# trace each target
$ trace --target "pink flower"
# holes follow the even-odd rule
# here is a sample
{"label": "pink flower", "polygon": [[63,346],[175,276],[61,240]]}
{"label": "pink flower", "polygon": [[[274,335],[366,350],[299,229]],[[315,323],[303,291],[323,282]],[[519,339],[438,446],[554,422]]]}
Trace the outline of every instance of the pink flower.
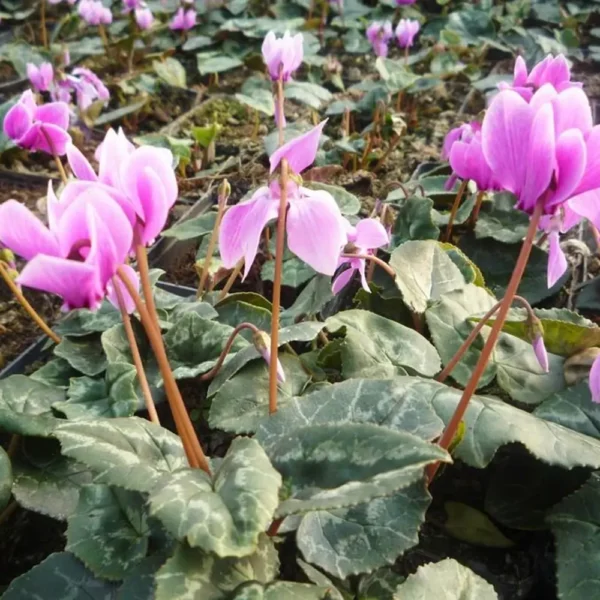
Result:
{"label": "pink flower", "polygon": [[545,347],[543,335],[536,335],[532,343],[532,346],[537,359],[542,369],[545,373],[549,373],[549,365],[547,352]]}
{"label": "pink flower", "polygon": [[82,67],[74,68],[71,75],[66,77],[71,88],[76,92],[77,104],[80,110],[85,110],[96,100],[108,101],[110,97],[110,93],[102,81],[89,69]]}
{"label": "pink flower", "polygon": [[589,385],[592,397],[592,401],[595,403],[600,403],[600,356],[594,360],[591,368],[589,376]]}
{"label": "pink flower", "polygon": [[31,63],[27,63],[27,76],[36,91],[41,92],[48,91],[54,78],[54,72],[52,64],[45,62],[40,65],[39,68],[35,65]]}
{"label": "pink flower", "polygon": [[420,29],[420,25],[418,21],[409,19],[401,19],[396,28],[395,33],[397,39],[398,45],[402,48],[412,47],[415,37]]}
{"label": "pink flower", "polygon": [[[271,338],[266,332],[258,330],[253,334],[253,342],[256,349],[261,355],[269,367],[271,363]],[[277,358],[277,378],[280,383],[285,383],[285,374],[281,362]]]}
{"label": "pink flower", "polygon": [[529,101],[535,91],[546,84],[550,84],[559,92],[572,87],[581,87],[582,83],[570,81],[571,75],[568,63],[564,55],[561,54],[556,57],[549,55],[532,69],[531,73],[528,73],[525,61],[521,56],[517,57],[514,69],[514,77],[512,85],[502,81],[498,86],[501,90],[508,89],[512,89],[521,95],[525,100]]}
{"label": "pink flower", "polygon": [[367,28],[366,33],[367,38],[371,44],[376,55],[380,57],[386,57],[388,53],[388,44],[393,36],[392,24],[388,21],[384,22],[374,22]]}
{"label": "pink flower", "polygon": [[138,26],[141,30],[146,30],[150,28],[154,20],[153,14],[149,8],[145,7],[143,8],[139,8],[135,10],[135,19]]}
{"label": "pink flower", "polygon": [[71,142],[71,138],[67,131],[69,124],[69,110],[68,105],[62,102],[55,102],[37,106],[32,91],[28,90],[22,94],[18,102],[9,110],[5,117],[3,125],[4,133],[18,145],[32,151],[41,151],[51,154],[64,155],[67,144]]}
{"label": "pink flower", "polygon": [[[57,4],[62,2],[64,0],[49,0],[47,1],[51,4]],[[76,0],[66,0],[70,6],[76,3],[78,1]]]}
{"label": "pink flower", "polygon": [[[108,292],[108,287],[119,266],[123,265],[132,243],[133,233],[130,222],[117,204],[99,188],[90,188],[85,195],[63,205],[58,202],[53,194],[49,194],[49,228],[45,227],[26,207],[11,199],[0,206],[0,239],[2,243],[29,261],[22,271],[18,279],[19,284],[61,296],[64,300],[63,309],[84,308],[96,309]],[[130,273],[131,280],[137,284],[135,274]]]}
{"label": "pink flower", "polygon": [[110,129],[95,154],[99,164],[98,174],[79,150],[72,144],[67,149],[67,157],[72,170],[78,180],[67,184],[61,196],[61,201],[72,201],[90,188],[99,186],[108,195],[119,204],[132,223],[135,237],[133,242],[146,245],[153,242],[165,225],[170,209],[177,199],[178,191],[177,181],[172,166],[173,157],[169,150],[151,146],[144,146],[136,148],[127,139],[121,130],[117,133]]}
{"label": "pink flower", "polygon": [[[286,224],[288,248],[317,271],[332,276],[337,266],[340,250],[346,241],[345,225],[338,206],[332,196],[327,192],[310,190],[290,180],[287,191],[288,210]],[[267,224],[278,217],[281,190],[277,180],[268,186],[259,188],[248,202],[230,207],[223,219],[219,234],[219,245],[224,266],[231,269],[241,258],[245,259],[245,278],[248,273],[256,255],[262,232]],[[282,146],[270,157],[271,173],[277,168],[282,159],[287,159],[292,174],[299,174],[314,161],[321,133],[326,121]]]}
{"label": "pink flower", "polygon": [[103,6],[101,0],[83,0],[79,3],[78,12],[79,16],[89,25],[97,26],[100,25],[107,25],[112,23],[112,14],[109,8]]}
{"label": "pink flower", "polygon": [[124,8],[123,13],[127,14],[133,10],[135,10],[139,9],[143,7],[145,3],[143,0],[123,0]]}
{"label": "pink flower", "polygon": [[177,30],[186,31],[192,29],[196,24],[196,17],[197,15],[195,10],[190,8],[186,10],[182,7],[180,7],[175,14],[169,26],[171,30]]}
{"label": "pink flower", "polygon": [[279,40],[271,30],[265,37],[262,46],[262,51],[263,59],[268,69],[271,79],[275,81],[281,77],[283,82],[287,82],[292,76],[302,63],[304,55],[303,46],[303,36],[300,32],[292,37],[287,30]]}
{"label": "pink flower", "polygon": [[[389,236],[381,222],[376,219],[369,218],[359,221],[355,227],[345,220],[347,236],[347,244],[343,250],[343,254],[373,254],[376,249],[389,244]],[[333,294],[338,294],[351,280],[356,270],[360,274],[362,286],[366,291],[371,292],[365,276],[366,259],[361,258],[340,257],[339,266],[348,264],[348,268],[338,274],[333,281],[332,288]]]}

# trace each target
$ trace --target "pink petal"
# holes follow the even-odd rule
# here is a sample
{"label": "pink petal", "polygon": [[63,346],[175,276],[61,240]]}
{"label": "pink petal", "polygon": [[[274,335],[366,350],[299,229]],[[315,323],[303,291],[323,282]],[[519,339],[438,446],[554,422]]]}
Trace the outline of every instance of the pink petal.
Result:
{"label": "pink petal", "polygon": [[515,62],[514,73],[513,86],[520,87],[526,85],[528,76],[527,67],[525,61],[522,56],[518,56]]}
{"label": "pink petal", "polygon": [[18,102],[7,112],[3,124],[3,130],[6,136],[15,141],[19,141],[31,127],[32,123],[32,114],[23,103]]}
{"label": "pink petal", "polygon": [[552,102],[554,110],[556,134],[559,135],[563,132],[569,129],[579,129],[583,134],[587,134],[593,127],[593,121],[592,112],[589,100],[585,92],[580,88],[574,87],[570,87],[556,96]]}
{"label": "pink petal", "polygon": [[556,144],[557,178],[558,184],[556,189],[546,203],[547,208],[558,205],[570,197],[578,186],[584,173],[586,165],[586,146],[581,131],[574,129],[570,129],[561,134]]}
{"label": "pink petal", "polygon": [[300,198],[290,199],[287,220],[288,245],[290,250],[318,272],[332,276],[336,269],[341,248],[345,245],[347,239],[344,226],[338,206],[332,196],[327,192],[310,190],[300,187]]}
{"label": "pink petal", "polygon": [[586,136],[586,161],[585,172],[581,180],[577,189],[578,194],[600,187],[600,125],[596,125]]}
{"label": "pink petal", "polygon": [[559,232],[550,232],[548,237],[549,245],[548,268],[547,282],[549,288],[553,287],[555,284],[562,276],[568,268],[568,262],[560,246],[559,237]]}
{"label": "pink petal", "polygon": [[67,159],[74,174],[78,179],[88,181],[97,181],[98,177],[88,160],[78,148],[74,144],[70,144],[66,149]]}
{"label": "pink petal", "polygon": [[389,237],[384,227],[379,220],[370,218],[366,219],[363,219],[356,224],[356,237],[354,242],[359,248],[372,249],[379,248],[388,244],[389,242]]}
{"label": "pink petal", "polygon": [[51,154],[55,153],[59,156],[65,155],[67,145],[72,142],[70,135],[63,129],[52,124],[35,123],[18,142],[23,147],[35,151],[42,151]]}
{"label": "pink petal", "polygon": [[542,335],[538,335],[532,343],[533,349],[539,364],[544,372],[547,373],[549,372],[549,366],[548,357],[544,342],[544,339]]}
{"label": "pink petal", "polygon": [[334,295],[337,295],[352,279],[356,269],[350,266],[339,273],[334,279],[332,285],[332,291]]}
{"label": "pink petal", "polygon": [[98,175],[101,182],[120,189],[120,180],[121,166],[125,164],[128,156],[132,153],[133,150],[129,141],[122,135],[116,133],[113,129],[109,129],[103,141],[96,151],[96,158],[99,164]]}
{"label": "pink petal", "polygon": [[166,199],[166,192],[161,180],[156,173],[151,168],[147,167],[144,173],[138,180],[137,191],[142,202],[143,210],[143,217],[141,217],[136,228],[137,237],[137,241],[144,245],[149,245],[156,239],[164,227],[168,217],[170,206]]}
{"label": "pink petal", "polygon": [[244,278],[247,276],[257,253],[261,235],[267,223],[278,216],[279,199],[272,198],[269,188],[263,187],[258,190],[248,202],[230,207],[224,215],[219,232],[219,247],[224,266],[232,269],[241,258],[245,258]]}
{"label": "pink petal", "polygon": [[[116,308],[120,309],[119,299],[115,290],[115,285],[117,285],[124,302],[126,311],[129,315],[134,312],[136,308],[134,300],[130,295],[126,287],[118,275],[115,275],[111,281],[107,284],[107,298]],[[140,283],[139,277],[136,271],[129,265],[121,265],[121,270],[133,285],[135,289],[139,291]]]}
{"label": "pink petal", "polygon": [[69,108],[67,104],[63,102],[51,102],[37,107],[34,116],[34,120],[53,125],[67,131],[69,125]]}
{"label": "pink petal", "polygon": [[58,227],[58,223],[65,208],[65,204],[59,201],[53,189],[52,179],[48,181],[46,208],[48,217],[49,227],[51,231],[56,231]]}
{"label": "pink petal", "polygon": [[591,368],[589,378],[589,385],[592,397],[592,401],[596,403],[600,403],[600,356],[594,360]]}
{"label": "pink petal", "polygon": [[58,241],[53,233],[27,208],[15,200],[9,200],[0,205],[0,240],[1,244],[26,260],[30,260],[38,254],[46,254],[56,256],[60,254]]}
{"label": "pink petal", "polygon": [[99,283],[96,269],[92,266],[85,263],[41,254],[29,261],[17,279],[18,283],[22,285],[60,296],[64,299],[63,309],[67,310],[77,308],[89,308],[94,309],[98,307],[103,297],[103,291]]}
{"label": "pink petal", "polygon": [[287,159],[290,169],[294,173],[299,174],[314,162],[318,148],[321,134],[324,127],[327,122],[327,118],[318,125],[306,133],[288,142],[275,151],[270,158],[270,173],[272,174],[278,167],[282,159]]}

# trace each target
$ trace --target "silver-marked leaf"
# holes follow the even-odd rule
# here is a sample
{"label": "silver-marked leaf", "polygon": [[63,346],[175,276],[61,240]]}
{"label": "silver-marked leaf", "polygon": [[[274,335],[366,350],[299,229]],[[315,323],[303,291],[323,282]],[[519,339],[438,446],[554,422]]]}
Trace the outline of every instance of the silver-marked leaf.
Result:
{"label": "silver-marked leaf", "polygon": [[257,582],[251,582],[243,585],[236,589],[230,600],[319,600],[331,598],[327,588],[313,585],[283,581],[278,581],[265,586]]}
{"label": "silver-marked leaf", "polygon": [[[232,327],[210,320],[204,319],[195,313],[185,313],[164,336],[165,345],[169,356],[174,376],[178,378],[192,378],[208,370],[215,364],[229,337],[233,331]],[[249,344],[244,338],[237,336],[231,348],[232,354]]]}
{"label": "silver-marked leaf", "polygon": [[[209,397],[215,395],[224,384],[248,363],[252,360],[259,359],[264,360],[253,345],[242,349],[232,358],[224,364],[217,375],[211,382],[208,393]],[[282,328],[279,332],[279,342],[280,346],[293,342],[309,342],[315,339],[318,334],[324,327],[324,323],[313,321],[306,321]]]}
{"label": "silver-marked leaf", "polygon": [[190,545],[216,554],[221,557],[246,556],[255,552],[260,534],[270,525],[279,500],[278,494],[282,478],[271,465],[265,452],[255,440],[248,438],[237,438],[232,443],[227,453],[211,478],[199,469],[186,469],[163,477],[149,499],[151,514],[161,520],[166,529],[179,540],[186,539]]}
{"label": "silver-marked leaf", "polygon": [[61,599],[68,600],[115,600],[117,588],[116,584],[98,579],[78,560],[70,552],[62,552],[53,554],[24,574],[12,581],[2,598],[4,600]]}
{"label": "silver-marked leaf", "polygon": [[[281,285],[296,288],[302,285],[314,277],[316,273],[309,265],[297,257],[293,256],[288,260],[284,260],[283,267]],[[262,265],[261,272],[261,279],[264,281],[274,281],[275,261],[270,259]]]}
{"label": "silver-marked leaf", "polygon": [[304,316],[311,316],[320,313],[333,297],[331,286],[331,278],[321,274],[317,274],[306,286],[300,293],[292,306],[281,313],[281,323],[289,325],[295,322]]}
{"label": "silver-marked leaf", "polygon": [[396,283],[402,294],[404,302],[416,313],[424,313],[430,302],[438,300],[452,290],[461,289],[465,286],[465,279],[461,272],[444,250],[441,245],[432,240],[407,241],[393,251],[390,258],[390,266],[396,271]]}
{"label": "silver-marked leaf", "polygon": [[0,446],[0,512],[4,509],[10,500],[13,481],[13,472],[10,458],[3,448]]}
{"label": "silver-marked leaf", "polygon": [[156,574],[156,600],[229,600],[231,592],[244,583],[250,581],[265,583],[272,581],[278,573],[279,567],[278,554],[270,538],[263,534],[259,540],[257,551],[252,555],[242,558],[228,558],[220,559],[214,555],[206,553],[183,544],[177,546],[173,555]]}
{"label": "silver-marked leaf", "polygon": [[15,375],[0,381],[0,429],[10,433],[31,436],[47,437],[62,422],[54,417],[51,408],[54,403],[64,400],[65,396],[65,390],[42,383],[22,375]]}
{"label": "silver-marked leaf", "polygon": [[64,337],[54,350],[54,355],[65,359],[75,369],[84,375],[93,376],[100,374],[106,369],[107,363],[103,348],[97,335],[89,335],[75,338]]}
{"label": "silver-marked leaf", "polygon": [[399,584],[403,582],[405,578],[401,576],[389,567],[384,567],[362,577],[359,584],[357,600],[372,600],[376,598],[378,600],[393,600],[393,595]]}
{"label": "silver-marked leaf", "polygon": [[62,336],[86,336],[92,333],[101,333],[122,322],[122,318],[119,310],[113,306],[110,302],[104,301],[98,310],[94,311],[87,309],[78,309],[71,311],[55,325],[55,331]]}
{"label": "silver-marked leaf", "polygon": [[403,366],[423,375],[434,376],[440,369],[441,365],[439,356],[434,346],[424,337],[414,330],[384,317],[365,310],[355,309],[341,312],[330,318],[325,322],[327,329],[333,332],[345,327],[345,339],[341,346],[342,365],[344,378],[355,378],[367,375],[373,377],[382,377],[405,373]]}
{"label": "silver-marked leaf", "polygon": [[425,467],[434,462],[452,462],[446,451],[411,434],[375,425],[346,423],[339,425],[314,425],[297,429],[281,437],[269,450],[273,464],[282,475],[291,496],[280,504],[277,510],[277,517],[317,510],[327,510],[353,506],[379,497],[388,496],[405,488],[421,479]]}
{"label": "silver-marked leaf", "polygon": [[[223,385],[211,404],[209,416],[209,422],[212,427],[238,433],[252,433],[268,413],[269,391],[269,374],[266,362],[262,359],[247,365],[232,378]],[[282,407],[291,397],[300,396],[310,382],[310,377],[304,370],[298,357],[291,354],[280,354],[279,359],[285,374],[285,382],[278,384],[278,407]],[[244,348],[239,354],[246,352]],[[252,347],[253,352],[257,351]]]}
{"label": "silver-marked leaf", "polygon": [[499,600],[493,587],[482,578],[453,559],[446,559],[434,564],[432,563],[419,567],[417,572],[409,576],[406,581],[399,586],[394,596],[394,600]]}
{"label": "silver-marked leaf", "polygon": [[71,377],[76,377],[80,375],[68,362],[61,358],[55,358],[50,360],[29,376],[32,379],[51,386],[67,388],[69,385]]}
{"label": "silver-marked leaf", "polygon": [[129,570],[117,594],[116,600],[155,600],[155,574],[165,562],[166,556],[161,553],[156,553],[144,559],[134,567]]}
{"label": "silver-marked leaf", "polygon": [[285,98],[304,104],[314,109],[319,109],[325,104],[333,99],[333,94],[325,88],[317,84],[293,80],[289,82],[285,87]]}
{"label": "silver-marked leaf", "polygon": [[[329,590],[329,600],[345,600],[345,596],[339,591],[329,577],[310,564],[299,558],[298,557],[297,563],[311,583]],[[343,584],[339,584],[342,589],[346,592],[345,586]]]}
{"label": "silver-marked leaf", "polygon": [[161,61],[155,60],[151,63],[153,68],[158,77],[168,84],[175,87],[186,88],[187,84],[186,72],[184,67],[179,61],[172,57],[168,57]]}
{"label": "silver-marked leaf", "polygon": [[122,580],[130,570],[146,556],[150,532],[146,519],[144,498],[138,493],[104,485],[87,485],[81,489],[77,508],[68,521],[66,550],[70,551],[98,576],[110,580]]}
{"label": "silver-marked leaf", "polygon": [[[218,314],[217,318],[220,323],[231,327],[235,327],[240,324],[246,322],[253,324],[260,330],[267,331],[270,329],[271,321],[271,311],[261,306],[254,305],[240,300],[238,301],[232,301],[219,304],[215,307]],[[245,330],[240,334],[250,342],[252,337],[252,332]]]}
{"label": "silver-marked leaf", "polygon": [[117,485],[129,490],[142,492],[150,491],[163,474],[174,472],[187,466],[187,462],[180,438],[169,431],[148,421],[135,417],[99,420],[93,422],[85,421],[64,423],[54,432],[61,444],[63,454],[84,463],[96,474],[95,482]]}
{"label": "silver-marked leaf", "polygon": [[12,491],[15,498],[24,508],[64,521],[76,508],[81,487],[91,482],[92,474],[84,465],[61,455],[59,447],[55,440],[39,439],[26,439],[13,463],[14,479]]}
{"label": "silver-marked leaf", "polygon": [[600,595],[600,476],[595,472],[581,489],[566,498],[550,511],[547,518],[556,540],[557,579],[558,595],[561,600],[589,600]]}
{"label": "silver-marked leaf", "polygon": [[393,563],[405,551],[418,544],[418,532],[424,520],[431,498],[423,482],[419,481],[402,491],[388,497],[378,498],[350,508],[326,511],[321,510],[308,513],[303,517],[297,532],[297,543],[306,560],[311,562],[337,577],[342,579],[351,575],[369,571]]}

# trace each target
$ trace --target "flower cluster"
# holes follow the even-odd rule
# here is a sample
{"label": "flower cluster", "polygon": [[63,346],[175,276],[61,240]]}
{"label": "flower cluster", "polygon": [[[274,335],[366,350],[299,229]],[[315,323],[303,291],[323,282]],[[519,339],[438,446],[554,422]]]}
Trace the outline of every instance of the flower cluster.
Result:
{"label": "flower cluster", "polygon": [[78,13],[81,19],[85,21],[89,25],[97,26],[100,25],[107,25],[112,23],[112,14],[110,9],[102,4],[101,0],[81,0],[78,6]]}
{"label": "flower cluster", "polygon": [[390,40],[394,37],[394,33],[399,47],[404,48],[410,48],[414,44],[414,40],[420,29],[420,25],[418,21],[409,19],[401,19],[396,27],[395,33],[391,21],[381,22],[374,22],[368,27],[366,32],[367,38],[371,44],[376,55],[380,57],[386,57],[388,54]]}
{"label": "flower cluster", "polygon": [[[89,162],[73,144],[67,142],[66,151],[71,169],[77,179],[67,182],[58,201],[50,183],[47,203],[48,227],[20,203],[10,200],[0,205],[0,243],[28,261],[17,283],[62,296],[65,308],[96,308],[105,296],[116,303],[113,281],[118,269],[123,269],[137,285],[137,280],[132,270],[124,262],[137,246],[151,243],[164,227],[170,207],[174,204],[178,194],[177,183],[172,167],[172,155],[169,150],[147,146],[135,148],[122,133],[110,129],[96,153],[99,165],[97,174]],[[134,305],[128,295],[122,290],[131,311]],[[19,222],[18,229],[12,225]]]}

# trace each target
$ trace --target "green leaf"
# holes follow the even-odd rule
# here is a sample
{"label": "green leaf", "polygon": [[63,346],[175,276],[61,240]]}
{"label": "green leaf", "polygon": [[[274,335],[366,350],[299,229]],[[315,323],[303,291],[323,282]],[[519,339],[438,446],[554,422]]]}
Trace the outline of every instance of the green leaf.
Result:
{"label": "green leaf", "polygon": [[512,194],[503,192],[494,195],[493,202],[483,202],[475,229],[475,234],[478,239],[490,238],[506,244],[514,244],[522,241],[526,234],[529,224],[529,218],[527,214],[514,208],[515,199]]}
{"label": "green leaf", "polygon": [[377,570],[361,578],[358,589],[358,593],[357,600],[393,600],[393,594],[400,583],[404,581],[404,578],[398,574],[391,568],[386,567]]}
{"label": "green leaf", "polygon": [[[314,277],[316,273],[307,263],[296,257],[292,258],[283,262],[283,271],[281,283],[285,286],[296,288],[302,285]],[[275,260],[271,260],[264,263],[261,269],[261,279],[264,281],[274,281]]]}
{"label": "green leaf", "polygon": [[[247,365],[234,376],[223,384],[214,398],[210,407],[209,420],[211,427],[237,433],[251,433],[255,431],[260,421],[268,414],[269,392],[269,375],[268,368],[261,356],[260,360]],[[278,384],[278,406],[282,406],[292,397],[301,395],[310,381],[310,377],[305,372],[299,359],[291,354],[280,354],[280,361],[286,377],[285,382]],[[241,351],[223,368],[225,369],[250,348]],[[253,354],[258,358],[258,353],[252,346]]]}
{"label": "green leaf", "polygon": [[508,548],[514,546],[514,542],[507,538],[494,524],[487,515],[472,507],[459,502],[447,501],[444,505],[446,513],[446,519],[444,525],[444,530],[450,535],[456,539],[466,542],[473,545],[495,548]]}
{"label": "green leaf", "polygon": [[321,108],[333,99],[333,94],[325,88],[319,85],[314,83],[292,80],[285,85],[284,95],[286,99],[295,101],[317,110]]}
{"label": "green leaf", "polygon": [[88,485],[81,489],[78,506],[68,521],[66,550],[71,552],[98,576],[110,580],[121,580],[138,563],[145,557],[148,548],[149,530],[145,514],[144,499],[140,494],[104,485]]}
{"label": "green leaf", "polygon": [[[164,341],[169,357],[174,376],[179,379],[194,377],[210,369],[216,362],[234,328],[214,321],[201,318],[197,313],[189,312],[184,314],[164,336]],[[237,336],[230,351],[234,353],[249,344],[243,337]]]}
{"label": "green leaf", "polygon": [[200,239],[212,233],[216,220],[216,212],[210,211],[193,218],[184,220],[163,231],[161,235],[165,237],[172,237],[178,240],[182,240]]}
{"label": "green leaf", "polygon": [[185,69],[179,61],[172,57],[168,57],[161,61],[155,60],[151,63],[155,73],[166,83],[174,87],[187,88],[187,82]]}
{"label": "green leaf", "polygon": [[419,567],[416,573],[409,576],[405,582],[398,587],[394,596],[394,600],[499,600],[494,587],[470,570],[453,559],[448,558],[434,564],[432,563]]}
{"label": "green leaf", "polygon": [[268,583],[276,577],[279,569],[279,564],[277,552],[271,540],[265,535],[261,535],[257,551],[252,555],[242,558],[228,558],[220,559],[214,555],[206,553],[183,544],[177,546],[173,555],[156,574],[156,600],[227,600],[231,598],[231,593],[240,585],[249,581],[257,581],[261,583]]}
{"label": "green leaf", "polygon": [[30,600],[36,598],[52,598],[70,600],[111,600],[116,593],[116,584],[98,579],[79,561],[71,553],[65,552],[52,554],[47,558],[28,572],[13,580],[2,597],[3,600]]}
{"label": "green leaf", "polygon": [[85,464],[97,473],[96,482],[117,485],[129,490],[143,492],[151,490],[163,474],[174,472],[188,465],[179,437],[163,428],[140,418],[130,417],[129,418],[99,419],[94,422],[68,422],[60,426],[55,433],[61,444],[63,454],[71,457]]}
{"label": "green leaf", "polygon": [[212,45],[214,43],[211,37],[201,35],[197,35],[187,39],[182,48],[183,51],[191,51],[195,50]]}
{"label": "green leaf", "polygon": [[94,121],[94,126],[99,126],[112,123],[137,112],[144,107],[145,107],[149,100],[149,98],[143,98],[143,99],[121,107],[111,111],[105,112]]}
{"label": "green leaf", "polygon": [[275,106],[272,91],[257,89],[251,96],[240,93],[235,94],[235,98],[241,103],[268,116],[273,116],[275,112]]}
{"label": "green leaf", "polygon": [[397,215],[392,233],[392,243],[393,247],[397,247],[406,242],[417,240],[437,240],[439,236],[439,228],[434,224],[432,216],[433,202],[430,198],[426,198],[414,196],[410,196],[403,201],[397,212]]}
{"label": "green leaf", "polygon": [[343,215],[351,216],[359,213],[361,207],[361,203],[358,197],[351,193],[341,186],[332,185],[318,182],[311,182],[306,185],[310,189],[328,192],[335,200],[339,207]]}
{"label": "green leaf", "polygon": [[390,266],[396,271],[396,283],[402,294],[404,302],[415,312],[424,313],[430,302],[438,300],[453,290],[460,289],[465,286],[465,279],[454,263],[436,241],[411,241],[403,244],[393,251],[390,260]]}
{"label": "green leaf", "polygon": [[[305,558],[335,576],[343,578],[393,563],[405,551],[418,544],[418,532],[424,520],[431,498],[423,482],[419,481],[400,492],[388,497],[377,498],[350,508],[326,511],[322,510],[311,512],[303,517],[297,532],[297,543]],[[379,595],[361,595],[360,598],[383,598]]]}
{"label": "green leaf", "polygon": [[80,375],[68,362],[61,358],[55,358],[50,360],[29,376],[31,379],[50,386],[66,388],[69,386],[71,377],[76,377]]}
{"label": "green leaf", "polygon": [[48,437],[61,421],[54,417],[51,408],[54,403],[64,400],[65,394],[64,390],[39,382],[22,375],[14,375],[0,381],[0,429],[10,433],[28,436]]}
{"label": "green leaf", "polygon": [[243,65],[243,62],[239,58],[230,56],[217,52],[206,52],[197,54],[197,59],[198,69],[201,75],[219,73],[234,69]]}
{"label": "green leaf", "polygon": [[151,514],[159,519],[168,531],[179,540],[185,539],[193,547],[198,547],[222,557],[242,557],[253,553],[256,549],[260,534],[268,528],[279,501],[278,494],[282,478],[273,467],[264,451],[255,440],[248,438],[237,438],[232,443],[226,455],[214,472],[212,478],[200,469],[186,469],[163,477],[149,499]]}
{"label": "green leaf", "polygon": [[319,314],[330,300],[334,297],[331,288],[331,278],[321,274],[317,274],[300,293],[294,303],[291,307],[282,312],[281,317],[281,323],[288,325],[297,321],[303,316],[310,316]]}
{"label": "green leaf", "polygon": [[113,305],[108,302],[103,302],[97,311],[92,311],[88,309],[79,309],[70,311],[66,317],[58,322],[55,327],[55,331],[62,336],[85,336],[91,333],[101,333],[122,322],[122,318],[119,311]]}
{"label": "green leaf", "polygon": [[11,459],[1,446],[0,449],[0,512],[6,507],[10,500],[12,492],[13,478],[13,473]]}
{"label": "green leaf", "polygon": [[155,577],[156,573],[164,563],[166,558],[161,552],[150,556],[140,561],[137,565],[130,569],[119,590],[116,600],[155,600]]}
{"label": "green leaf", "polygon": [[[504,333],[501,335],[479,384],[479,388],[486,386],[496,377],[498,385],[508,393],[513,399],[530,404],[540,403],[547,397],[565,387],[562,367],[565,359],[553,354],[548,354],[550,373],[544,373],[539,365],[530,343]],[[473,313],[483,315],[497,302],[485,290],[470,283],[464,289],[451,292],[445,295],[443,299],[428,309],[426,318],[432,338],[444,364],[448,363],[475,326],[470,319]],[[478,338],[471,346],[452,372],[452,378],[462,385],[466,385],[479,358],[483,342],[490,330],[486,325]]]}
{"label": "green leaf", "polygon": [[266,586],[256,582],[252,582],[245,584],[236,589],[233,596],[231,596],[231,600],[320,600],[325,600],[329,598],[329,592],[327,588],[307,584],[282,581],[278,581]]}
{"label": "green leaf", "polygon": [[599,560],[600,548],[600,476],[594,473],[583,487],[572,495],[566,498],[550,512],[547,518],[556,540],[557,584],[559,597],[563,600],[587,600],[597,597],[600,593],[600,564]]}
{"label": "green leaf", "polygon": [[191,132],[193,137],[198,144],[204,148],[208,148],[213,143],[214,143],[223,127],[218,123],[214,122],[209,125],[201,127],[197,126],[192,127]]}
{"label": "green leaf", "polygon": [[24,508],[61,520],[66,520],[76,508],[81,487],[91,482],[92,474],[84,465],[61,455],[56,440],[38,439],[26,439],[23,445],[23,451],[18,454],[14,461],[14,480],[12,492],[15,498]]}
{"label": "green leaf", "polygon": [[[271,319],[271,310],[266,308],[248,303],[241,300],[234,300],[220,303],[215,307],[218,314],[218,319],[221,324],[227,325],[233,328],[242,323],[250,323],[256,326],[259,330],[266,331],[270,331]],[[252,332],[248,330],[244,330],[240,335],[251,342],[252,340]]]}
{"label": "green leaf", "polygon": [[354,378],[368,375],[382,377],[405,373],[403,367],[407,367],[417,373],[433,377],[440,369],[440,358],[434,347],[421,335],[412,329],[386,318],[364,310],[354,309],[341,312],[326,320],[325,325],[329,331],[334,332],[341,328],[345,328],[345,339],[341,347],[343,371],[344,378]]}
{"label": "green leaf", "polygon": [[97,335],[88,335],[90,336],[71,338],[65,336],[54,350],[55,355],[64,359],[75,369],[81,373],[92,377],[101,373],[107,368],[107,363],[103,348]]}
{"label": "green leaf", "polygon": [[449,455],[442,449],[408,433],[370,424],[345,423],[340,425],[315,425],[299,428],[275,441],[268,449],[274,465],[281,474],[292,496],[281,503],[277,511],[279,517],[316,510],[326,510],[348,507],[400,491],[422,478],[424,467],[434,462],[451,462]]}

